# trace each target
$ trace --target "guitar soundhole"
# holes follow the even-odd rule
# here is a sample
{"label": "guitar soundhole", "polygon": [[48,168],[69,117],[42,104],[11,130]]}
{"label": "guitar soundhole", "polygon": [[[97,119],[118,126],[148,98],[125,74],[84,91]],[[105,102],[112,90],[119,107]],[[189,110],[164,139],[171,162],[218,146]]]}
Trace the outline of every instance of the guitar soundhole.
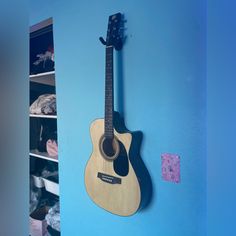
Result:
{"label": "guitar soundhole", "polygon": [[129,171],[129,167],[128,156],[126,150],[124,146],[121,142],[118,141],[120,149],[119,155],[118,156],[113,162],[113,166],[114,170],[116,173],[117,174],[121,176],[127,176]]}
{"label": "guitar soundhole", "polygon": [[115,155],[116,151],[113,144],[113,139],[109,138],[105,138],[103,141],[102,145],[103,151],[104,152],[106,156],[111,157],[111,158]]}
{"label": "guitar soundhole", "polygon": [[112,140],[112,138],[108,138],[104,136],[102,136],[100,140],[100,150],[102,155],[106,160],[111,161],[116,159],[119,153],[119,144],[117,139],[115,136]]}
{"label": "guitar soundhole", "polygon": [[100,149],[101,153],[105,159],[109,161],[113,161],[113,168],[116,174],[122,176],[127,176],[129,171],[129,165],[128,156],[125,148],[123,144],[115,137],[113,139],[102,136],[102,138],[100,140]]}

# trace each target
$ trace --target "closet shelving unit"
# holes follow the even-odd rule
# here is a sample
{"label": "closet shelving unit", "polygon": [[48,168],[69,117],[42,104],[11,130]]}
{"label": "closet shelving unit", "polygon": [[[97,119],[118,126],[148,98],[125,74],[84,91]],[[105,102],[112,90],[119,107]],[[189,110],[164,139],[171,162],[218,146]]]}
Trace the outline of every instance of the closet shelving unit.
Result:
{"label": "closet shelving unit", "polygon": [[40,152],[36,149],[32,149],[32,151],[31,149],[29,155],[35,157],[47,160],[49,161],[58,162],[58,157],[50,157],[47,152]]}
{"label": "closet shelving unit", "polygon": [[43,118],[48,118],[57,119],[57,116],[55,115],[51,115],[37,114],[30,114],[30,117],[34,117]]}
{"label": "closet shelving unit", "polygon": [[46,72],[33,75],[30,75],[30,81],[32,82],[48,85],[55,86],[55,71],[48,71],[50,72]]}
{"label": "closet shelving unit", "polygon": [[[41,152],[37,149],[38,137],[39,139],[40,128],[43,123],[52,122],[48,124],[55,123],[55,127],[57,127],[57,115],[33,114],[29,114],[30,120],[30,146],[29,150],[30,164],[30,174],[35,173],[41,168],[54,165],[58,172],[58,156],[54,157],[50,156],[47,152]],[[31,74],[31,71],[29,76],[30,86],[30,105],[40,95],[47,93],[56,93],[55,72],[54,70],[41,73]],[[30,40],[32,36],[37,37],[46,33],[51,29],[52,32],[52,24],[53,26],[52,17],[31,27],[30,28]],[[59,183],[53,182],[56,190],[51,192],[46,188],[42,187],[42,196],[52,199],[59,202]],[[32,45],[30,47],[30,54],[31,56]],[[43,181],[44,177],[39,177]],[[51,180],[48,180],[49,185]],[[42,44],[46,44],[43,41]],[[34,47],[33,49],[37,51]],[[58,235],[58,233],[54,235]]]}

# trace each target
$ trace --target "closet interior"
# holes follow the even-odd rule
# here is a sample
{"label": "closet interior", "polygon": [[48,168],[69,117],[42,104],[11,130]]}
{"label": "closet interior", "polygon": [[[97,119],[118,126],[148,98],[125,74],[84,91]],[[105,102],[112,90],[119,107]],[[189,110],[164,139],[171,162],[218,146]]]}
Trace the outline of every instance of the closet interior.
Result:
{"label": "closet interior", "polygon": [[30,165],[30,196],[29,219],[30,236],[52,236],[60,235],[60,199],[58,167],[58,153],[57,114],[55,68],[53,34],[53,20],[51,18],[30,27],[29,39],[30,45],[30,71],[29,75],[30,91],[29,118],[30,124],[30,145],[29,149]]}

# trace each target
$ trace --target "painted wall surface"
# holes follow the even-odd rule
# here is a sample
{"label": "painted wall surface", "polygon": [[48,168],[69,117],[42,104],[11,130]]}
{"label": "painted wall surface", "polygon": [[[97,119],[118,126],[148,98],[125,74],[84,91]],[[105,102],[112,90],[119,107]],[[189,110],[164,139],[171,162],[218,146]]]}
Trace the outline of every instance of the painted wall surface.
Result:
{"label": "painted wall surface", "polygon": [[236,206],[235,202],[236,196],[236,187],[235,168],[236,164],[235,153],[235,146],[236,114],[235,110],[236,104],[236,95],[235,91],[236,83],[235,79],[236,75],[236,62],[235,58],[236,52],[236,25],[235,14],[236,2],[233,0],[221,1],[223,0],[209,0],[208,7],[208,12],[207,53],[208,57],[207,62],[208,67],[207,74],[208,79],[207,86],[207,131],[207,138],[208,142],[207,147],[207,155],[208,159],[207,168],[207,180],[208,186],[207,191],[208,199],[207,203],[208,215],[208,235],[220,236],[223,235],[235,235],[235,216]]}
{"label": "painted wall surface", "polygon": [[[205,235],[206,209],[206,149],[206,141],[205,118],[206,114],[205,41],[205,4],[203,0],[189,1],[185,0],[177,1],[107,1],[62,1],[31,1],[31,24],[35,23],[53,15],[54,21],[54,27],[58,116],[61,206],[62,235],[93,235],[102,236],[106,235],[121,236],[131,235],[194,236]],[[153,190],[151,202],[147,207],[131,217],[119,217],[106,212],[93,204],[86,192],[84,184],[84,169],[92,150],[89,129],[90,123],[96,118],[103,117],[104,99],[104,86],[105,48],[97,38],[106,35],[108,16],[119,11],[123,13],[127,21],[126,40],[122,53],[116,57],[117,61],[122,58],[123,65],[114,73],[123,80],[116,83],[116,107],[124,116],[127,128],[132,131],[141,130],[144,136],[141,152],[142,158],[151,176]],[[166,152],[181,155],[181,180],[180,184],[166,182],[161,179],[161,154]]]}

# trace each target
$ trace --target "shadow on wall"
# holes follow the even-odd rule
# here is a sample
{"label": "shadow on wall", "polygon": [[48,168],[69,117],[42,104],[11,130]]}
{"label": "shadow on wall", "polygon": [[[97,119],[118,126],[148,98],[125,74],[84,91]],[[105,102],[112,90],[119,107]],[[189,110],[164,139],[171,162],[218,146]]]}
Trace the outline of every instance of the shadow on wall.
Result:
{"label": "shadow on wall", "polygon": [[[131,163],[138,178],[141,190],[141,199],[140,210],[147,209],[150,204],[152,199],[153,191],[152,183],[150,175],[140,155],[140,149],[143,138],[143,134],[141,131],[132,132],[132,143],[129,154],[129,158]],[[118,112],[115,112],[114,119],[114,125],[117,131],[122,133],[128,131],[125,126],[124,119],[125,115],[124,96],[124,87],[123,64],[123,59],[122,50],[116,53],[117,81],[117,87],[116,85],[117,91],[117,106]]]}

